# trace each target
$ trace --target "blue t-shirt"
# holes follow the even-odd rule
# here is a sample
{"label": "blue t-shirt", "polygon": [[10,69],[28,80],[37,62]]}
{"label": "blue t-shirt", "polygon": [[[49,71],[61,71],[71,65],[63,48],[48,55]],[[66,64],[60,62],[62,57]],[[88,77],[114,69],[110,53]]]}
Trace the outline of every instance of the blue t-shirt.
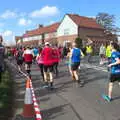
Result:
{"label": "blue t-shirt", "polygon": [[36,57],[39,52],[37,48],[35,48],[34,47],[33,52]]}
{"label": "blue t-shirt", "polygon": [[[114,59],[119,58],[120,60],[120,52],[115,51],[117,52],[112,52],[111,57],[111,63],[115,63],[117,61]],[[120,64],[116,65],[115,65],[111,67],[111,73],[114,74],[120,74]]]}
{"label": "blue t-shirt", "polygon": [[73,48],[72,50],[72,54],[71,61],[72,63],[79,62],[80,62],[81,52],[79,48]]}

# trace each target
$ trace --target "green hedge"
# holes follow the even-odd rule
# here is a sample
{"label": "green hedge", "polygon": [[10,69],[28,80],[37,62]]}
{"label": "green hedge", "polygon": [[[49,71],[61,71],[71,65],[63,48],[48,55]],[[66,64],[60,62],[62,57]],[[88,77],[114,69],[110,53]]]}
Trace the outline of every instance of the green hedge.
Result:
{"label": "green hedge", "polygon": [[6,68],[6,71],[2,73],[2,82],[0,84],[0,118],[5,118],[3,119],[8,120],[6,119],[12,116],[12,108],[13,94],[13,80],[12,82],[11,76],[8,70]]}

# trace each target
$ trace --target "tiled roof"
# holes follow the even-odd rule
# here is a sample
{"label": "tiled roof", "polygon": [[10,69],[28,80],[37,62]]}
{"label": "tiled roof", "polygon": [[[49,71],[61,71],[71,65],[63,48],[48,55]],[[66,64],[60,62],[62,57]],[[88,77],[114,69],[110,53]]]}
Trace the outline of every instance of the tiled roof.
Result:
{"label": "tiled roof", "polygon": [[47,26],[39,28],[29,31],[28,31],[22,36],[25,37],[32,36],[44,34],[42,33],[49,33],[56,32],[58,27],[59,27],[60,23],[54,23],[54,24]]}
{"label": "tiled roof", "polygon": [[20,39],[22,39],[22,36],[15,36],[15,40],[18,41]]}
{"label": "tiled roof", "polygon": [[0,34],[0,39],[3,40],[2,34],[1,36]]}
{"label": "tiled roof", "polygon": [[84,27],[91,28],[104,29],[101,25],[97,24],[95,19],[82,16],[80,16],[77,14],[66,14],[79,26]]}

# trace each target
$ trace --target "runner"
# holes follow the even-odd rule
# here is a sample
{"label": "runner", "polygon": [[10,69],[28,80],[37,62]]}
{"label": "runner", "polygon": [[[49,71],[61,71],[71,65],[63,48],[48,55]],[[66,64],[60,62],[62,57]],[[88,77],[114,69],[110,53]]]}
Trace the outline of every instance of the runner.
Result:
{"label": "runner", "polygon": [[33,58],[33,53],[29,46],[28,46],[24,52],[23,55],[24,60],[25,64],[25,68],[26,72],[30,75],[32,62]]}
{"label": "runner", "polygon": [[57,45],[53,46],[53,69],[56,75],[57,78],[58,75],[58,65],[60,60],[60,56],[59,49],[58,50]]}
{"label": "runner", "polygon": [[2,77],[2,73],[4,70],[4,60],[5,48],[2,44],[3,40],[1,36],[0,37],[0,82],[1,84]]}
{"label": "runner", "polygon": [[36,60],[40,69],[43,80],[44,82],[44,77],[43,64],[43,56],[41,55],[42,49],[43,48],[39,48],[39,53],[36,58]]}
{"label": "runner", "polygon": [[23,63],[23,55],[22,46],[19,50],[18,48],[16,54],[16,59],[18,67],[19,72],[21,72]]}
{"label": "runner", "polygon": [[43,57],[44,71],[44,78],[46,86],[48,86],[49,85],[48,82],[49,84],[48,78],[48,74],[50,79],[50,85],[52,91],[53,87],[53,73],[52,75],[53,69],[53,51],[51,47],[50,46],[49,42],[46,42],[45,45],[44,49],[43,49],[41,54]]}
{"label": "runner", "polygon": [[[69,51],[67,55],[68,61],[67,62],[69,71],[71,75],[72,75],[71,67],[71,54],[72,46],[69,46]],[[72,78],[72,80],[76,80],[75,79],[73,75]]]}
{"label": "runner", "polygon": [[111,69],[109,86],[108,91],[108,96],[105,96],[105,99],[110,102],[112,99],[112,95],[113,83],[116,81],[120,82],[120,49],[118,44],[117,43],[113,43],[112,41],[111,46],[112,51],[111,58],[111,64],[110,64],[107,66],[111,68]]}
{"label": "runner", "polygon": [[80,83],[80,86],[82,86],[78,73],[78,69],[80,65],[81,55],[81,51],[78,47],[77,49],[77,44],[75,43],[72,44],[73,47],[71,51],[70,57],[71,59],[71,71],[72,79],[73,79],[79,83]]}
{"label": "runner", "polygon": [[88,44],[86,47],[87,60],[88,64],[89,63],[91,62],[91,58],[93,51],[91,44]]}

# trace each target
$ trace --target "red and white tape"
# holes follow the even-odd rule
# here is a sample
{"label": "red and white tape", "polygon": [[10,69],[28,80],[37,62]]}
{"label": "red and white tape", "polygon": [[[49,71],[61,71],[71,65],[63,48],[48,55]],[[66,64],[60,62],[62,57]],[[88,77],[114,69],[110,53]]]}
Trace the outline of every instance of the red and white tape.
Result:
{"label": "red and white tape", "polygon": [[32,96],[34,108],[36,116],[36,120],[42,120],[41,111],[40,113],[39,105],[38,105],[36,97],[34,91],[32,84],[32,81],[30,79],[30,87],[32,92]]}

